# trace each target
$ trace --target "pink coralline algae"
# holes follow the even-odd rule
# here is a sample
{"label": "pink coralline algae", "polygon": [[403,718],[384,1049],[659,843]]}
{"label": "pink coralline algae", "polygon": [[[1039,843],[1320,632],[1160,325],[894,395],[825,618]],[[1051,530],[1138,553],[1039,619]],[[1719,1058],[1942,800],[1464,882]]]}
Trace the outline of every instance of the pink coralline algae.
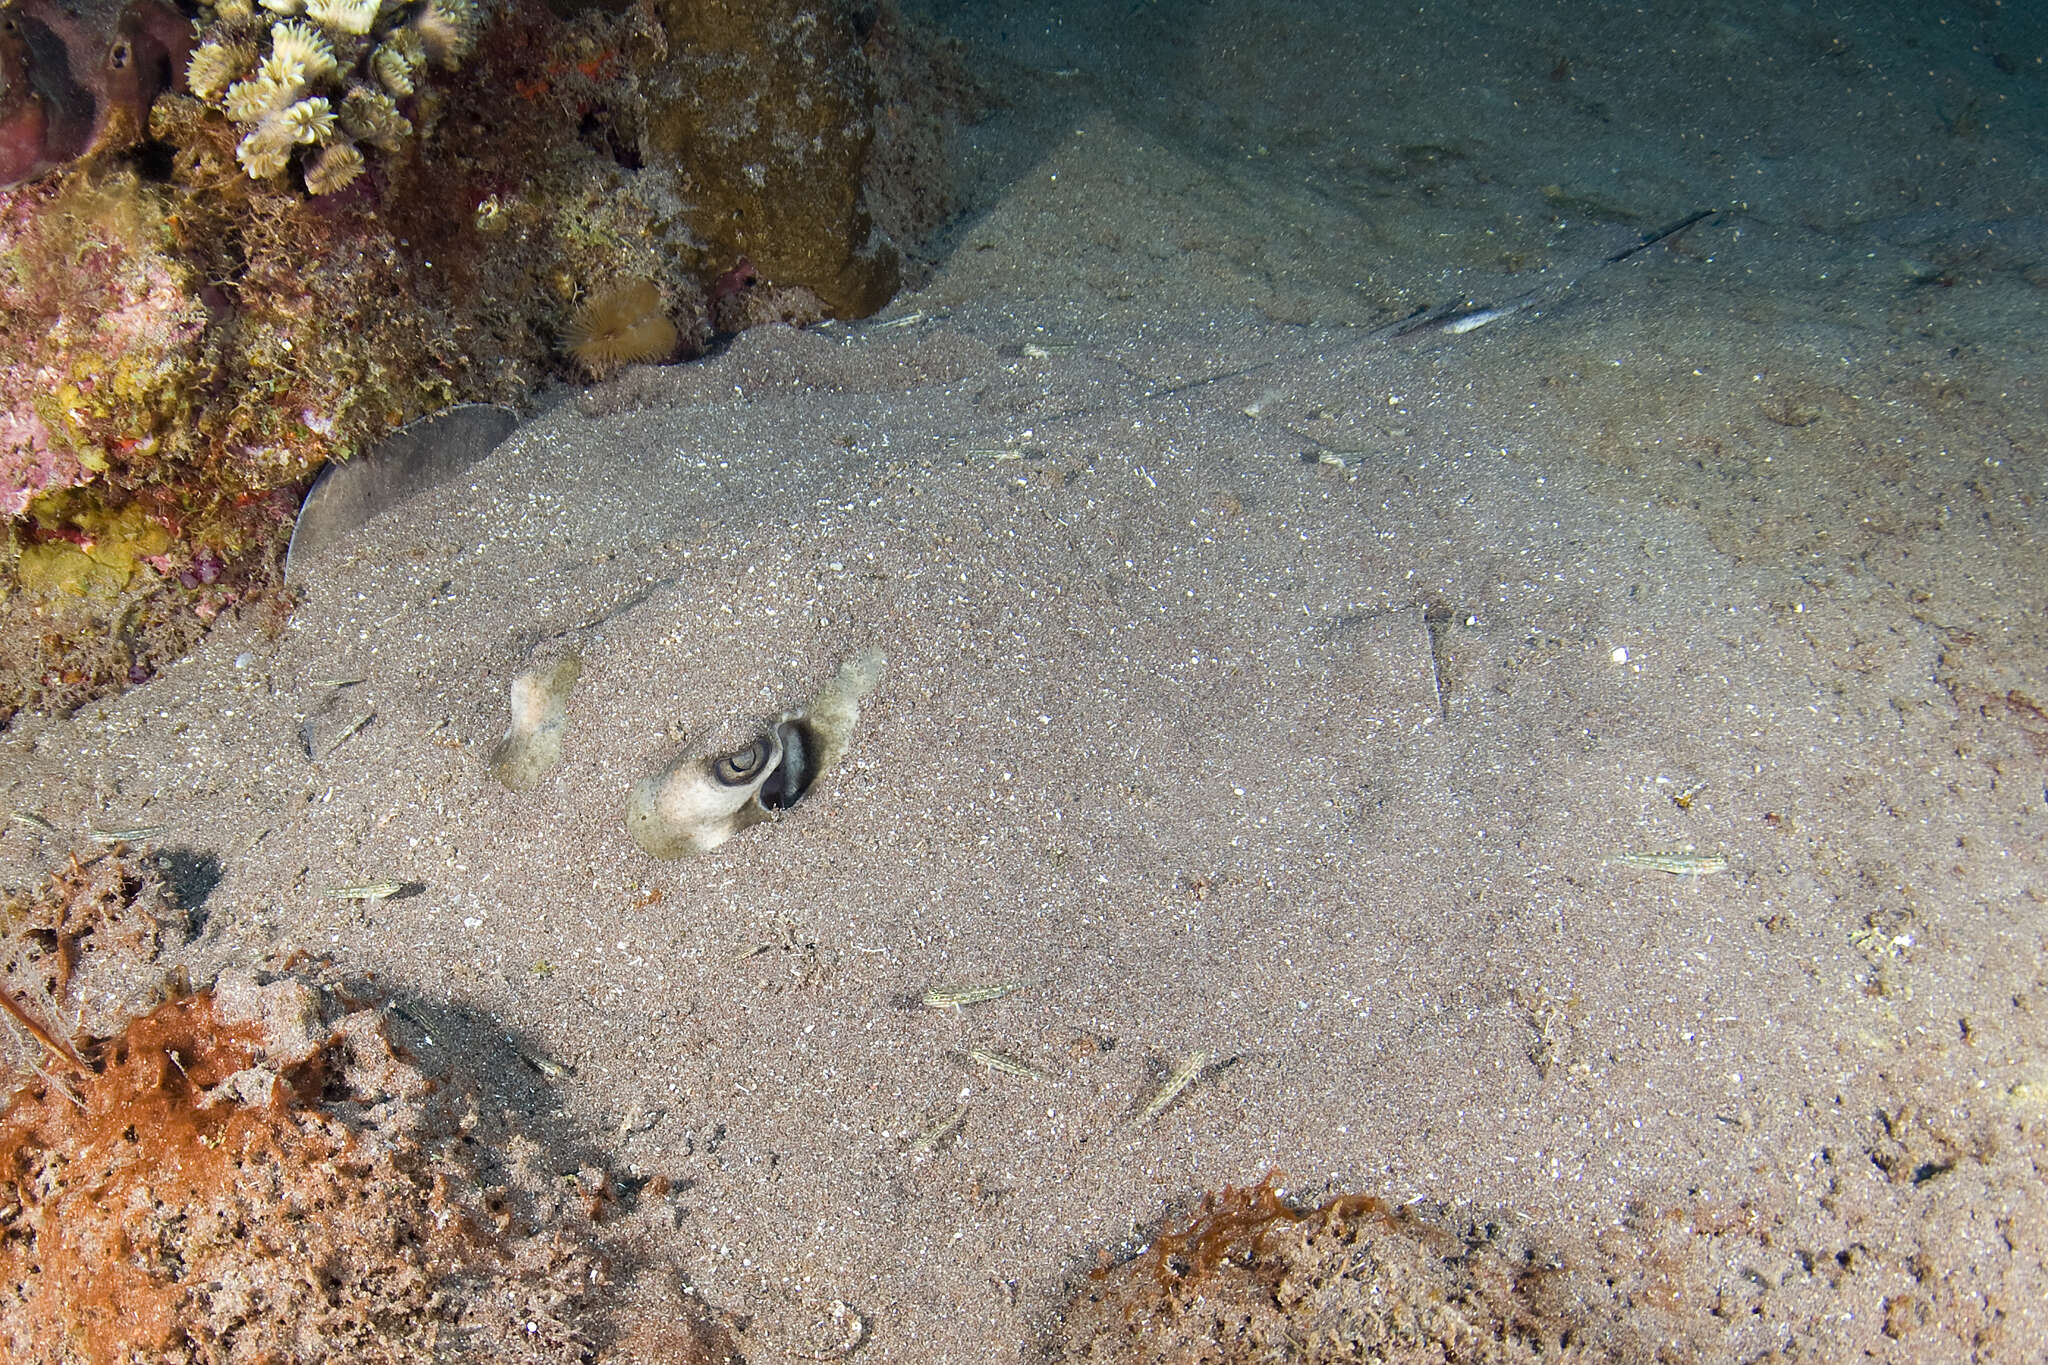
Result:
{"label": "pink coralline algae", "polygon": [[210,313],[192,292],[186,271],[150,244],[151,233],[138,230],[136,201],[126,195],[62,191],[53,184],[0,191],[0,516],[19,517],[42,493],[78,486],[110,474],[118,478],[154,453],[166,430],[188,403]]}
{"label": "pink coralline algae", "polygon": [[[48,431],[36,414],[0,398],[0,460],[0,514],[10,518],[21,515],[35,496],[46,489],[68,487],[82,482],[90,474],[73,453],[51,450]],[[0,392],[12,386],[0,379]]]}

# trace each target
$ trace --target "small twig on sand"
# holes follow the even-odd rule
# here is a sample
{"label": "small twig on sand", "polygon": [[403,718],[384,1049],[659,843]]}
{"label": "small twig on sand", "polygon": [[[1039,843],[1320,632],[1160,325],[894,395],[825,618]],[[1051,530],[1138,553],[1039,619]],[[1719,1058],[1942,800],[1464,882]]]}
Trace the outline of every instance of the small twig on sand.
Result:
{"label": "small twig on sand", "polygon": [[89,1074],[91,1069],[70,1045],[57,1039],[32,1017],[4,986],[0,986],[0,1004],[49,1052],[81,1074]]}

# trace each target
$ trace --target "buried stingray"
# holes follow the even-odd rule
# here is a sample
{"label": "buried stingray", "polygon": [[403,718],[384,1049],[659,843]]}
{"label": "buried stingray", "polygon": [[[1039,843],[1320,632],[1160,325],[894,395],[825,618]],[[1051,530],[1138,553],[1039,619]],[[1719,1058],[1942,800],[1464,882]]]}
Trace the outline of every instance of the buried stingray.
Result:
{"label": "buried stingray", "polygon": [[[739,832],[796,804],[844,754],[864,696],[878,684],[887,666],[882,651],[870,649],[851,657],[810,701],[769,721],[751,741],[732,749],[689,749],[634,785],[627,803],[626,827],[640,849],[657,858],[677,859],[712,850]],[[367,457],[325,469],[304,503],[287,558],[287,576],[337,545],[348,543],[370,520],[464,471],[508,439],[517,416],[496,405],[464,403],[397,431]],[[510,725],[488,758],[490,771],[511,791],[537,788],[563,761],[569,696],[583,670],[583,658],[574,646],[564,646],[536,659],[512,680],[509,697]]]}

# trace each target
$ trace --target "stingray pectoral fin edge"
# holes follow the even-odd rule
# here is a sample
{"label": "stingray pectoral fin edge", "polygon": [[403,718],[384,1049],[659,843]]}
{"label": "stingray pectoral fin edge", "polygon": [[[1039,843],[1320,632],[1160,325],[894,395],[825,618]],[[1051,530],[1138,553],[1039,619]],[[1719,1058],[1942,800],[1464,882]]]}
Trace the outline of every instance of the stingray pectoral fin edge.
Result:
{"label": "stingray pectoral fin edge", "polygon": [[376,516],[456,477],[500,446],[518,426],[518,413],[501,405],[466,402],[417,420],[389,434],[371,450],[353,459],[324,465],[302,503],[286,553],[284,574],[288,586],[301,586],[311,564],[350,539]]}

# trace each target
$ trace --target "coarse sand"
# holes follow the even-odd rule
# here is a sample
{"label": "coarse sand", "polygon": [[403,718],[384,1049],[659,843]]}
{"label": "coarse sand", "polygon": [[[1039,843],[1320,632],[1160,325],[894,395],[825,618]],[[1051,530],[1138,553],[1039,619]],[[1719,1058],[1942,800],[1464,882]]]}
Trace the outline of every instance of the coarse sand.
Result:
{"label": "coarse sand", "polygon": [[[1460,44],[1393,23],[1351,91],[1313,89],[1353,31],[1222,5],[1190,6],[1176,66],[1154,13],[1113,35],[1086,27],[1102,6],[1016,10],[1006,24],[943,10],[1010,102],[963,153],[976,210],[923,284],[870,324],[749,331],[706,362],[627,375],[534,419],[467,475],[385,516],[312,570],[289,623],[231,622],[155,682],[66,718],[24,717],[0,740],[0,800],[35,817],[0,833],[0,874],[26,887],[106,830],[211,869],[175,964],[190,980],[306,962],[369,1000],[410,1064],[466,1084],[564,1173],[598,1169],[624,1193],[606,1242],[612,1299],[580,1329],[598,1358],[636,1360],[685,1289],[746,1357],[939,1363],[1110,1357],[1092,1278],[1194,1215],[1200,1192],[1279,1179],[1295,1208],[1355,1193],[1568,1276],[1587,1354],[1710,1360],[2038,1360],[2048,1335],[2048,790],[2048,443],[2038,226],[1984,202],[1873,205],[1893,171],[1805,188],[1865,98],[1868,144],[1935,184],[1987,145],[1887,102],[1878,35],[1791,16],[1680,25],[1670,70],[1601,91],[1651,37],[1472,7]],[[654,861],[626,836],[626,793],[683,749],[736,749],[867,648],[888,656],[842,761],[793,807],[698,859]],[[1776,139],[1738,205],[1731,147],[1577,139],[1590,100],[1626,124],[1633,98],[1732,122],[1731,71]],[[559,767],[517,792],[490,773],[515,675],[575,652]],[[1388,330],[1416,306],[1532,301],[1473,330]],[[1698,207],[1718,214],[1611,266],[1605,259]],[[1977,31],[1911,58],[1951,73]]]}

